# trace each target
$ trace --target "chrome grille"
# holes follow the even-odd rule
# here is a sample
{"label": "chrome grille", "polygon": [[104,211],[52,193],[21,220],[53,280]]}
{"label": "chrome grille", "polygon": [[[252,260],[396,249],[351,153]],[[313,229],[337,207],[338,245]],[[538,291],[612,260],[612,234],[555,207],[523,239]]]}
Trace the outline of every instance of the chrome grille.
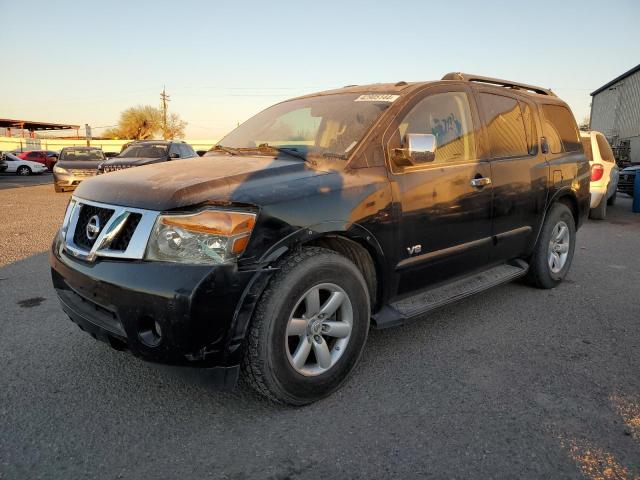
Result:
{"label": "chrome grille", "polygon": [[[93,261],[98,257],[107,257],[131,259],[143,259],[147,243],[159,212],[155,211],[105,204],[72,197],[60,233],[63,243],[62,247],[67,253],[87,261]],[[92,222],[93,232],[88,232],[91,228],[88,222]]]}
{"label": "chrome grille", "polygon": [[131,165],[103,165],[102,168],[103,173],[107,173],[121,170],[125,169],[130,168],[133,166]]}
{"label": "chrome grille", "polygon": [[80,177],[85,177],[92,176],[96,175],[96,170],[94,169],[70,169],[70,173],[75,176]]}
{"label": "chrome grille", "polygon": [[[114,210],[110,209],[97,207],[90,205],[81,205],[76,228],[73,239],[75,244],[85,249],[90,250],[93,246],[97,238],[102,231],[113,214]],[[95,217],[100,221],[98,223],[99,227],[98,234],[91,239],[87,234],[87,228],[90,220]]]}

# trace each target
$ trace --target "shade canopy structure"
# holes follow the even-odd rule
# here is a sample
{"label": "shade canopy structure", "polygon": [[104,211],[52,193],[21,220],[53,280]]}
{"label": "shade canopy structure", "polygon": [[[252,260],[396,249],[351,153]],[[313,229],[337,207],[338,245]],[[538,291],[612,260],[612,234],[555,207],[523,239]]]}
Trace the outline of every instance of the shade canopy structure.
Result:
{"label": "shade canopy structure", "polygon": [[78,125],[46,122],[41,122],[29,120],[13,119],[0,118],[0,128],[13,129],[18,129],[27,130],[31,132],[51,130],[77,130],[81,127]]}

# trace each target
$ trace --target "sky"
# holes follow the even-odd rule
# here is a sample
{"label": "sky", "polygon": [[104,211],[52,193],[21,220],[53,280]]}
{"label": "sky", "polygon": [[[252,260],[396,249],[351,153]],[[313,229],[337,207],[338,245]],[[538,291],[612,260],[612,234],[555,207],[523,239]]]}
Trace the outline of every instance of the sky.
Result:
{"label": "sky", "polygon": [[294,96],[353,84],[440,79],[446,72],[459,71],[514,80],[551,88],[570,105],[578,122],[589,114],[591,92],[640,62],[640,0],[579,1],[412,1],[396,2],[332,1],[138,1],[92,0],[78,1],[0,0],[0,117],[91,125],[95,137],[104,127],[115,125],[122,109],[144,104],[159,106],[162,88],[170,95],[169,109],[187,121],[186,137],[193,139],[217,139],[264,107]]}

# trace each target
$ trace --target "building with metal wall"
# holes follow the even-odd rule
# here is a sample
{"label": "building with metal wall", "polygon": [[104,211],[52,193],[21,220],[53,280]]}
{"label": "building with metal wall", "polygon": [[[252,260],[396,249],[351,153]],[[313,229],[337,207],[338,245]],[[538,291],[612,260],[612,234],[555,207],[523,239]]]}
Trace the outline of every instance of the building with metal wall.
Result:
{"label": "building with metal wall", "polygon": [[592,99],[590,121],[590,129],[602,132],[610,142],[619,161],[625,162],[640,163],[640,64],[632,69],[624,73],[591,93]]}

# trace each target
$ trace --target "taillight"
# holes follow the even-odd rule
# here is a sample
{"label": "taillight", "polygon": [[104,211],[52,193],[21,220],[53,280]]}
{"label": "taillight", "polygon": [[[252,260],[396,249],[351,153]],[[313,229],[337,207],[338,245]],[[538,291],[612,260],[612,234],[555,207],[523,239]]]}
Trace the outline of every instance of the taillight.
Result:
{"label": "taillight", "polygon": [[604,173],[604,169],[603,165],[599,164],[593,164],[591,168],[591,182],[596,182],[602,179]]}

